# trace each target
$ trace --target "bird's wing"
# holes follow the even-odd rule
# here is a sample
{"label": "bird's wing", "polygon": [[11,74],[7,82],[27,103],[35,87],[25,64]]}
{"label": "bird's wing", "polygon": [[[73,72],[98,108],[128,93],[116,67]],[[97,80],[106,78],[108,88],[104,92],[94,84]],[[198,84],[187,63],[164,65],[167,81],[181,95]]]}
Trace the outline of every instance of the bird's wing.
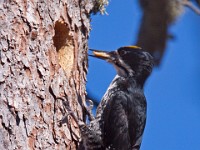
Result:
{"label": "bird's wing", "polygon": [[131,144],[129,134],[128,121],[127,114],[128,102],[127,104],[128,99],[125,94],[124,94],[120,92],[118,94],[114,94],[108,102],[105,108],[104,113],[104,142],[107,148],[111,149],[120,150],[129,150],[131,146]]}
{"label": "bird's wing", "polygon": [[131,96],[132,97],[130,101],[128,101],[128,111],[129,129],[129,134],[131,141],[131,145],[133,150],[139,150],[142,141],[142,137],[144,130],[146,122],[146,109],[147,105],[145,96],[144,95],[141,91],[138,91]]}

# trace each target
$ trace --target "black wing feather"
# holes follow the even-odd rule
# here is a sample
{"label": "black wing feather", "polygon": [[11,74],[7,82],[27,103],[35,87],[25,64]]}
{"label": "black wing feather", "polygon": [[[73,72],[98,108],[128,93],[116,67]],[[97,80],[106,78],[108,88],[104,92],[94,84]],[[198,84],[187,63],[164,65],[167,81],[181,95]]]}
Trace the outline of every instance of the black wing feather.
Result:
{"label": "black wing feather", "polygon": [[138,94],[137,92],[132,95],[127,96],[127,94],[119,91],[112,95],[111,97],[107,103],[107,104],[104,111],[104,142],[107,148],[111,149],[112,150],[137,150],[140,148],[141,140],[145,125],[146,117],[146,100],[144,96],[139,90]]}
{"label": "black wing feather", "polygon": [[105,107],[104,116],[104,129],[105,139],[104,137],[106,147],[111,149],[120,150],[129,150],[131,147],[130,143],[129,128],[127,114],[127,99],[125,95],[115,94],[114,93],[115,96],[111,98],[108,102],[106,109]]}

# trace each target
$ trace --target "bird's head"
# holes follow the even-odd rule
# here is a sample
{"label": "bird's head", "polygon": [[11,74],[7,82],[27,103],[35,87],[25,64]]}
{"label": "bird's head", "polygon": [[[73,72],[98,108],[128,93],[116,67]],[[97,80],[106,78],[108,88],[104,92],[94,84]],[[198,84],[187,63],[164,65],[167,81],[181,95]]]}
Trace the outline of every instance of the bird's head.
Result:
{"label": "bird's head", "polygon": [[117,73],[119,76],[128,77],[133,76],[137,79],[142,82],[145,82],[146,79],[150,74],[152,70],[153,66],[153,58],[149,53],[145,51],[141,48],[136,46],[124,46],[126,47],[121,47],[115,51],[108,52],[99,50],[90,49],[92,52],[93,50],[93,55],[89,55],[91,56],[108,61],[109,63],[113,64],[117,71]]}

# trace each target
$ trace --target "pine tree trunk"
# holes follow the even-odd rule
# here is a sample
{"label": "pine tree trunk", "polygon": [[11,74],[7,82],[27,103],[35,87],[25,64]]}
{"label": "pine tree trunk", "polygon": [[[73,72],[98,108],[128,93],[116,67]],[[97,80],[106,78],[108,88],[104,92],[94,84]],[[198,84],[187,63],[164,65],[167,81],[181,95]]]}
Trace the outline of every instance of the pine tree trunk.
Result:
{"label": "pine tree trunk", "polygon": [[60,125],[60,121],[65,114],[64,108],[62,100],[56,98],[66,96],[70,106],[81,120],[85,117],[82,111],[82,102],[85,102],[85,87],[87,68],[87,43],[90,27],[89,12],[92,6],[91,2],[74,0],[56,1],[52,0],[46,1],[19,1],[6,1],[0,3],[0,150],[6,149],[10,150],[19,149],[23,150],[34,149],[76,149],[80,138],[79,130],[73,119],[69,119],[69,122]]}

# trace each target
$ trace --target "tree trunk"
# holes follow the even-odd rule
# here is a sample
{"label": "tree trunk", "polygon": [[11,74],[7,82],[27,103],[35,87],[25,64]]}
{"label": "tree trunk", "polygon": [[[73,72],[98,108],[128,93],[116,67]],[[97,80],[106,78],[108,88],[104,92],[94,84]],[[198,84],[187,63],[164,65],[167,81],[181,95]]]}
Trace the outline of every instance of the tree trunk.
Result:
{"label": "tree trunk", "polygon": [[10,149],[8,150],[20,149],[24,150],[31,149],[76,149],[80,138],[79,130],[75,122],[71,119],[60,126],[60,121],[65,114],[63,103],[58,97],[66,97],[73,111],[77,114],[78,118],[83,119],[84,115],[81,104],[85,102],[85,87],[87,68],[87,41],[90,28],[90,22],[89,13],[93,6],[91,1],[81,1],[75,0],[55,1],[51,0],[47,1],[26,1],[18,0],[16,1],[6,1],[0,3],[0,149]]}

